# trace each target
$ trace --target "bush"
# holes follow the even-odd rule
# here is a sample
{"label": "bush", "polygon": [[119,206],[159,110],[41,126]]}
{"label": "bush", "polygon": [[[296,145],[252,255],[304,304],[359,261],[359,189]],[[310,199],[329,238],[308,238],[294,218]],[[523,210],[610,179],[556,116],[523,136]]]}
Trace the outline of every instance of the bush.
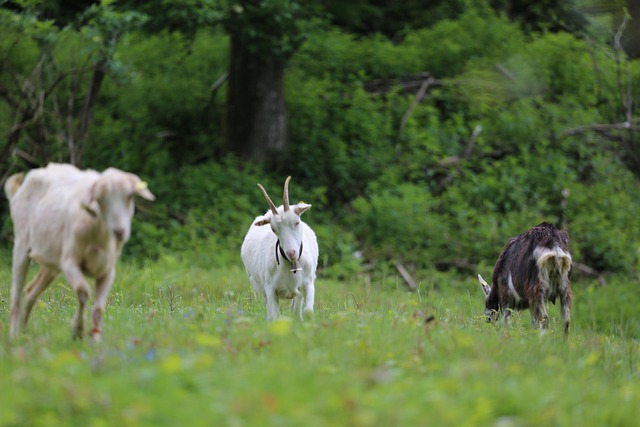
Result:
{"label": "bush", "polygon": [[640,271],[640,245],[636,237],[640,234],[640,225],[636,219],[640,206],[640,189],[633,175],[619,164],[607,158],[600,157],[592,159],[594,173],[589,182],[580,183],[571,188],[571,194],[568,199],[567,208],[574,258],[596,269],[610,271]]}
{"label": "bush", "polygon": [[353,204],[353,214],[349,219],[348,226],[363,244],[368,257],[376,259],[401,259],[425,266],[437,260],[446,253],[449,231],[447,225],[436,211],[437,202],[426,189],[410,184],[402,184],[395,187],[382,189],[368,197],[358,197]]}
{"label": "bush", "polygon": [[[413,74],[422,71],[419,56],[412,45],[404,44],[394,44],[386,38],[378,35],[361,38],[334,28],[320,30],[306,41],[293,58],[290,68],[304,72],[304,79],[323,79],[330,76],[333,82],[352,83],[365,80],[394,77]],[[303,77],[295,72],[297,77]]]}
{"label": "bush", "polygon": [[[166,251],[183,254],[204,266],[239,261],[238,250],[251,219],[268,208],[255,184],[260,181],[272,192],[280,191],[285,176],[294,176],[292,196],[301,195],[315,207],[304,217],[319,236],[322,274],[344,278],[360,271],[359,251],[383,265],[396,258],[429,269],[437,262],[462,260],[471,264],[492,265],[507,239],[545,220],[569,226],[575,258],[598,269],[629,272],[639,268],[638,225],[633,213],[638,211],[637,180],[634,176],[634,134],[611,131],[605,135],[567,130],[596,123],[617,123],[627,120],[623,101],[632,106],[639,93],[640,61],[630,61],[564,32],[526,35],[505,17],[496,14],[483,0],[462,1],[446,16],[458,16],[419,30],[408,29],[393,42],[379,35],[359,37],[329,26],[310,26],[307,41],[293,56],[286,70],[286,98],[289,114],[290,147],[265,165],[252,166],[221,155],[222,123],[225,86],[211,99],[210,86],[227,68],[229,39],[224,35],[201,30],[192,40],[176,33],[126,37],[119,46],[110,76],[104,81],[83,164],[98,169],[113,165],[139,174],[158,197],[156,203],[141,205],[127,253],[138,257],[163,255]],[[414,106],[415,94],[397,85],[381,93],[368,93],[368,80],[405,77],[428,71],[440,81]],[[36,44],[21,40],[9,64],[26,72],[39,53]],[[7,103],[0,103],[0,124],[7,128],[13,124]],[[68,52],[77,36],[70,29],[60,41],[60,52]],[[49,148],[53,158],[63,159],[64,145]],[[477,126],[483,129],[471,145],[470,136]],[[6,50],[10,46],[0,38],[0,47]],[[571,192],[567,201],[562,194],[565,188]]]}
{"label": "bush", "polygon": [[86,145],[85,164],[97,167],[116,165],[149,177],[161,178],[176,172],[184,165],[190,165],[213,159],[220,153],[223,97],[210,99],[210,85],[226,71],[227,57],[227,40],[225,36],[201,32],[191,44],[177,33],[146,37],[130,37],[118,54],[121,70],[117,75],[105,81],[90,138],[95,143]]}
{"label": "bush", "polygon": [[[383,103],[378,102],[367,94],[362,88],[347,88],[336,85],[328,80],[311,80],[291,85],[287,98],[290,110],[295,112],[290,121],[291,145],[288,155],[281,157],[278,169],[282,175],[290,173],[315,186],[326,188],[329,205],[338,207],[362,193],[367,183],[380,175],[381,171],[392,165],[395,152],[393,118],[393,111],[389,111]],[[348,90],[348,96],[344,96],[343,90]],[[304,96],[294,95],[303,92]]]}
{"label": "bush", "polygon": [[497,16],[488,6],[477,5],[469,8],[455,20],[442,20],[430,28],[419,30],[408,34],[405,42],[407,46],[413,48],[416,55],[421,59],[420,68],[424,71],[428,71],[441,78],[455,76],[464,70],[468,63],[472,61],[477,64],[481,59],[483,63],[493,65],[517,51],[521,46],[524,36],[515,24],[510,23],[506,17]]}
{"label": "bush", "polygon": [[265,180],[257,167],[242,164],[235,158],[229,157],[218,163],[208,163],[196,166],[184,166],[172,180],[164,182],[156,191],[153,179],[148,182],[157,197],[157,201],[146,214],[138,215],[147,223],[136,231],[141,236],[127,246],[129,253],[155,256],[166,251],[178,251],[187,253],[198,254],[202,246],[220,246],[217,250],[225,248],[238,253],[242,240],[251,220],[269,208],[256,185],[259,181],[268,186],[269,181]]}

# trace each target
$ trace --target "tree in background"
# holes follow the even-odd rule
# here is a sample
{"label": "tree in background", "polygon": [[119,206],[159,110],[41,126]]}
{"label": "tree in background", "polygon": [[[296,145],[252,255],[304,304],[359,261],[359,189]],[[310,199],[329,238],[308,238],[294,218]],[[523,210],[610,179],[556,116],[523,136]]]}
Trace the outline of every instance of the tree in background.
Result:
{"label": "tree in background", "polygon": [[462,0],[356,0],[349,1],[336,0],[324,0],[322,3],[327,17],[331,23],[350,32],[360,35],[382,34],[392,40],[397,41],[401,39],[404,32],[408,30],[429,27],[441,20],[455,18],[464,11],[468,1]]}
{"label": "tree in background", "polygon": [[303,41],[302,18],[310,9],[305,10],[300,2],[293,0],[240,0],[228,3],[225,12],[224,25],[231,38],[227,104],[224,134],[224,144],[227,151],[237,154],[240,158],[258,161],[266,159],[270,152],[284,149],[288,142],[288,119],[284,96],[284,73],[287,62]]}
{"label": "tree in background", "polygon": [[3,179],[12,171],[11,160],[13,154],[31,167],[38,166],[53,160],[66,161],[77,165],[81,164],[84,147],[101,87],[106,75],[117,67],[113,57],[119,38],[145,20],[143,16],[134,12],[118,12],[113,9],[110,0],[104,0],[96,4],[91,4],[74,19],[67,8],[59,20],[42,18],[51,15],[57,2],[21,2],[17,5],[9,4],[0,10],[0,23],[3,27],[5,36],[0,44],[0,96],[13,121],[6,135],[6,141],[0,150],[0,165]]}
{"label": "tree in background", "polygon": [[223,123],[223,151],[235,154],[243,159],[259,162],[265,160],[270,152],[282,150],[288,145],[288,119],[284,96],[284,71],[289,59],[304,40],[307,20],[317,9],[316,5],[294,0],[205,0],[195,2],[186,0],[149,2],[137,0],[127,0],[120,6],[125,9],[141,11],[152,18],[143,27],[148,34],[177,31],[185,35],[188,40],[193,40],[198,30],[205,29],[212,30],[221,23],[231,39],[228,72],[222,76],[212,76],[212,92],[218,89],[222,83],[227,83],[227,98]]}

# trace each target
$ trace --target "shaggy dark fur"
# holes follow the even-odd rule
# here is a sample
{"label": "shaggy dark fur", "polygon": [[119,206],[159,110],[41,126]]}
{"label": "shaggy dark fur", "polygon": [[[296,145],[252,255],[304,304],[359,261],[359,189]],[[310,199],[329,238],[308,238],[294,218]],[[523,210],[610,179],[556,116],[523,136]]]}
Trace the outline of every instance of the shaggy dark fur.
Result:
{"label": "shaggy dark fur", "polygon": [[[510,239],[505,246],[496,263],[492,278],[492,287],[485,301],[486,312],[494,321],[501,312],[504,318],[508,317],[511,310],[531,309],[534,327],[547,328],[548,317],[545,307],[545,302],[550,301],[555,304],[556,299],[560,298],[561,310],[565,332],[569,333],[572,295],[570,286],[571,266],[571,258],[568,246],[569,240],[567,234],[549,223],[543,222],[524,233]],[[509,286],[510,274],[513,286]]]}

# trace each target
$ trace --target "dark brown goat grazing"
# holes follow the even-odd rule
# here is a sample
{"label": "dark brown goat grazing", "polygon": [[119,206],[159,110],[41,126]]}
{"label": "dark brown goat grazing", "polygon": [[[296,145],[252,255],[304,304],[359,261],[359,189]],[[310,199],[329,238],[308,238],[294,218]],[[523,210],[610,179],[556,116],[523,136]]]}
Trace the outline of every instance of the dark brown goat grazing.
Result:
{"label": "dark brown goat grazing", "polygon": [[568,246],[568,235],[551,224],[544,222],[513,238],[508,241],[498,259],[494,268],[491,287],[478,275],[485,297],[485,314],[490,322],[496,321],[500,313],[505,321],[513,310],[530,309],[534,328],[545,329],[548,323],[548,316],[545,306],[546,300],[554,303],[557,297],[560,301],[561,315],[564,325],[564,332],[569,334],[572,297],[570,282],[572,260]]}

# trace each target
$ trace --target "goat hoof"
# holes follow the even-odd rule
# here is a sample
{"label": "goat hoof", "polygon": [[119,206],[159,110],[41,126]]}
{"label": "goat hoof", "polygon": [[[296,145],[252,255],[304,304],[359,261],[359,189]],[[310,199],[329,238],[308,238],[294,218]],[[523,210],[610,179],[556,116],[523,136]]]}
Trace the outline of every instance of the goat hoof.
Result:
{"label": "goat hoof", "polygon": [[304,309],[302,315],[303,320],[313,321],[314,319],[314,314],[313,309]]}
{"label": "goat hoof", "polygon": [[83,328],[81,327],[73,327],[72,330],[72,334],[73,340],[82,340],[83,338]]}

